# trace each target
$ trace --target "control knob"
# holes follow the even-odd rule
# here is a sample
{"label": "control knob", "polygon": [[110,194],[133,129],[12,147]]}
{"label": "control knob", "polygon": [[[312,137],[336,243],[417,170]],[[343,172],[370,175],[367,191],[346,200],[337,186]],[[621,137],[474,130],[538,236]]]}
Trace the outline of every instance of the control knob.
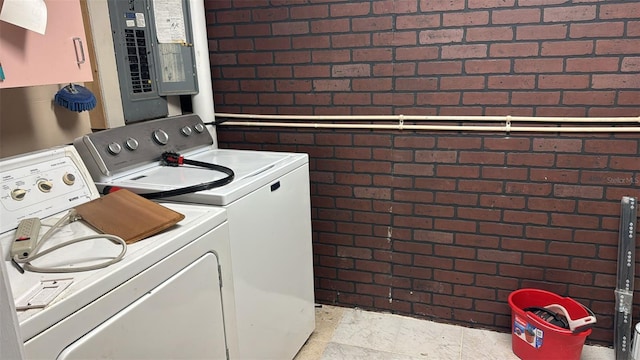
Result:
{"label": "control knob", "polygon": [[108,152],[113,155],[117,155],[121,152],[122,148],[119,143],[113,142],[108,145]]}
{"label": "control knob", "polygon": [[62,179],[65,184],[70,186],[74,184],[75,182],[75,175],[74,175],[70,173],[65,173]]}
{"label": "control knob", "polygon": [[53,183],[51,181],[44,179],[42,179],[37,181],[37,185],[38,189],[42,192],[47,193],[51,191],[53,187]]}
{"label": "control knob", "polygon": [[168,143],[169,137],[167,133],[163,130],[162,129],[158,129],[153,132],[153,139],[160,145],[165,145]]}
{"label": "control knob", "polygon": [[132,151],[136,150],[138,148],[139,144],[137,140],[131,137],[127,139],[125,143],[126,148]]}
{"label": "control knob", "polygon": [[180,131],[181,131],[182,135],[189,137],[192,133],[192,131],[191,127],[187,126],[183,126],[185,127],[182,127]]}
{"label": "control knob", "polygon": [[16,188],[11,191],[11,196],[14,200],[19,201],[23,200],[25,197],[27,193],[28,192],[24,189],[20,188]]}
{"label": "control knob", "polygon": [[205,130],[205,126],[201,123],[197,123],[194,127],[194,128],[197,133],[201,133]]}

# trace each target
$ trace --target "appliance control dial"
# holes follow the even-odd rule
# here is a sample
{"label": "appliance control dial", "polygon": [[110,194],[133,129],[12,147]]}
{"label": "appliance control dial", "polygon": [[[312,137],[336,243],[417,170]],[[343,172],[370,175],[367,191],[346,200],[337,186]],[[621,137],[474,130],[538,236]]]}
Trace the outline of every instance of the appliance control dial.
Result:
{"label": "appliance control dial", "polygon": [[190,136],[192,134],[192,130],[191,127],[187,126],[185,126],[181,128],[180,132],[185,136]]}
{"label": "appliance control dial", "polygon": [[38,189],[42,192],[47,193],[51,191],[53,187],[53,183],[50,181],[46,179],[41,179],[37,181],[37,185]]}
{"label": "appliance control dial", "polygon": [[158,129],[158,130],[153,131],[153,139],[160,145],[165,145],[168,143],[169,137],[167,133],[163,130],[162,129]]}
{"label": "appliance control dial", "polygon": [[137,149],[139,145],[138,141],[135,139],[131,137],[126,140],[125,145],[127,149],[133,151]]}
{"label": "appliance control dial", "polygon": [[121,152],[122,148],[119,143],[113,142],[108,145],[108,152],[113,155],[117,155]]}
{"label": "appliance control dial", "polygon": [[205,130],[205,126],[201,123],[197,123],[194,127],[196,132],[201,133]]}
{"label": "appliance control dial", "polygon": [[27,193],[28,192],[24,189],[20,188],[16,188],[11,191],[11,196],[14,200],[19,201],[23,200],[25,197]]}
{"label": "appliance control dial", "polygon": [[74,175],[70,173],[65,173],[62,179],[65,184],[70,186],[74,184],[76,179]]}

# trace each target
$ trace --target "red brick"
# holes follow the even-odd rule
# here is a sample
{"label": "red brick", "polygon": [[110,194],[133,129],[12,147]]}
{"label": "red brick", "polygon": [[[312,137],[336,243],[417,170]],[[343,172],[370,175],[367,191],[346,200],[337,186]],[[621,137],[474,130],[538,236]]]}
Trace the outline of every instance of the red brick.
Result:
{"label": "red brick", "polygon": [[539,58],[537,59],[518,59],[514,60],[514,70],[519,73],[546,73],[563,72],[563,58],[551,59],[545,59]]}
{"label": "red brick", "polygon": [[548,195],[551,193],[551,188],[550,184],[537,184],[529,183],[511,182],[507,182],[505,188],[505,193],[509,194],[530,195],[535,195],[539,196]]}
{"label": "red brick", "polygon": [[[439,51],[437,47],[415,47],[411,48],[399,48],[395,50],[395,59],[400,61],[405,60],[424,60],[437,59]],[[390,64],[391,67],[396,68],[403,67],[404,70],[409,68],[414,69],[415,65],[411,64],[411,66],[407,64]]]}
{"label": "red brick", "polygon": [[549,41],[547,42],[543,42],[541,48],[541,55],[546,56],[569,55],[585,55],[593,53],[593,41],[559,41],[553,42]]}
{"label": "red brick", "polygon": [[[222,72],[223,76],[228,79],[237,78],[255,78],[255,71],[254,67],[233,67],[231,68],[225,67]],[[258,67],[258,69],[265,68],[281,68],[277,67],[267,66],[269,67]],[[289,66],[285,68],[290,68]]]}
{"label": "red brick", "polygon": [[511,104],[518,105],[537,105],[544,104],[548,105],[559,104],[560,92],[538,92],[532,91],[530,92],[513,92],[511,95]]}
{"label": "red brick", "polygon": [[238,64],[252,65],[265,64],[273,64],[273,53],[269,52],[261,52],[259,53],[242,53],[238,54]]}
{"label": "red brick", "polygon": [[490,57],[522,57],[537,56],[539,51],[539,47],[538,43],[528,42],[522,42],[518,43],[511,43],[507,44],[497,43],[491,44],[490,49]]}
{"label": "red brick", "polygon": [[637,117],[640,112],[640,107],[618,107],[614,108],[608,107],[591,107],[588,112],[588,116],[595,117]]}
{"label": "red brick", "polygon": [[539,166],[549,167],[553,166],[556,157],[552,154],[546,154],[524,153],[509,153],[507,156],[507,165],[521,165],[534,166],[541,167]]}
{"label": "red brick", "polygon": [[442,59],[454,59],[459,58],[463,59],[474,58],[482,58],[487,56],[487,45],[447,45],[442,47],[442,53],[441,55]]}
{"label": "red brick", "polygon": [[509,236],[518,237],[523,235],[523,225],[518,225],[501,223],[487,222],[480,222],[479,227],[479,232],[482,234]]}
{"label": "red brick", "polygon": [[556,256],[545,254],[524,254],[522,263],[525,265],[530,265],[539,267],[544,263],[544,267],[555,268],[559,268],[566,269],[569,264],[569,258],[566,256]]}
{"label": "red brick", "polygon": [[533,116],[534,112],[534,108],[532,107],[521,106],[521,107],[510,106],[500,107],[494,107],[486,106],[485,109],[485,116],[522,116],[529,117]]}
{"label": "red brick", "polygon": [[440,1],[424,0],[420,0],[420,10],[423,12],[446,11],[455,10],[463,10],[465,7],[465,0],[444,0]]}
{"label": "red brick", "polygon": [[[519,6],[536,6],[545,5],[543,6],[562,4],[567,2],[570,0],[519,0],[518,3]],[[580,2],[575,0],[572,2]],[[597,0],[595,1],[599,1],[601,0]]]}
{"label": "red brick", "polygon": [[591,38],[614,37],[622,37],[624,30],[624,22],[608,22],[606,23],[572,23],[570,26],[570,38]]}
{"label": "red brick", "polygon": [[637,54],[637,49],[640,48],[640,39],[618,39],[614,40],[596,40],[596,54]]}
{"label": "red brick", "polygon": [[572,105],[614,105],[615,97],[615,91],[565,91],[563,94],[563,104]]}
{"label": "red brick", "polygon": [[550,7],[544,9],[543,22],[561,22],[582,21],[595,19],[596,15],[596,5],[589,5],[577,6],[560,7]]}
{"label": "red brick", "polygon": [[527,169],[521,168],[495,167],[491,167],[485,166],[482,169],[482,177],[488,179],[496,179],[519,180],[526,180],[528,176],[528,172]]}
{"label": "red brick", "polygon": [[293,37],[292,42],[292,47],[295,49],[303,49],[324,48],[329,48],[330,40],[329,36],[299,36]]}
{"label": "red brick", "polygon": [[253,42],[249,39],[222,39],[218,41],[218,49],[221,51],[231,51],[250,50],[254,50]]}
{"label": "red brick", "polygon": [[484,138],[484,148],[488,150],[497,150],[516,151],[520,150],[521,151],[530,149],[530,139],[524,138],[510,137],[512,138]]}
{"label": "red brick", "polygon": [[295,104],[300,105],[320,105],[330,103],[331,99],[331,94],[320,94],[315,93],[311,94],[295,94],[294,96]]}
{"label": "red brick", "polygon": [[395,89],[398,90],[437,90],[437,78],[423,78],[397,78],[396,80]]}
{"label": "red brick", "polygon": [[640,18],[640,6],[636,3],[633,2],[625,4],[604,4],[600,6],[600,10],[599,17],[602,19],[615,19],[622,18],[635,19]]}
{"label": "red brick", "polygon": [[571,213],[575,211],[575,200],[566,200],[554,198],[543,198],[529,197],[527,204],[527,208],[531,210],[535,210],[552,212],[554,213],[558,212],[562,212]]}
{"label": "red brick", "polygon": [[468,0],[468,7],[473,9],[474,8],[487,8],[491,9],[501,7],[509,7],[514,6],[516,0]]}
{"label": "red brick", "polygon": [[462,61],[432,61],[430,62],[422,62],[418,64],[418,74],[421,75],[444,74],[460,74],[462,71]]}
{"label": "red brick", "polygon": [[458,218],[466,219],[470,219],[492,221],[500,221],[502,215],[500,210],[494,209],[469,208],[458,207],[456,214]]}
{"label": "red brick", "polygon": [[344,77],[350,77],[348,78],[357,77],[369,77],[371,70],[369,64],[361,64],[351,63],[353,64],[337,65],[333,65],[331,72],[331,77],[337,78]]}
{"label": "red brick", "polygon": [[640,88],[640,76],[637,74],[609,74],[605,75],[592,75],[592,88],[597,89],[608,89],[606,88],[615,89],[628,88],[635,89]]}
{"label": "red brick", "polygon": [[488,11],[465,11],[467,12],[455,13],[443,13],[443,26],[466,26],[483,25],[487,25],[489,21],[489,15]]}
{"label": "red brick", "polygon": [[[395,106],[412,105],[415,103],[414,98],[415,98],[414,94],[410,93],[400,93],[393,92],[389,93],[384,93],[380,94],[376,93],[373,94],[373,105],[393,105]],[[329,100],[326,104],[330,104]]]}
{"label": "red brick", "polygon": [[310,26],[312,33],[329,33],[350,32],[350,23],[349,19],[329,19],[323,20],[311,21]]}
{"label": "red brick", "polygon": [[488,87],[491,89],[533,89],[535,86],[535,75],[499,75],[497,76],[488,76]]}
{"label": "red brick", "polygon": [[351,59],[350,54],[350,50],[319,50],[311,52],[312,56],[312,61],[316,64],[328,62],[329,63],[347,62]]}
{"label": "red brick", "polygon": [[607,165],[607,156],[582,155],[578,155],[558,154],[557,158],[557,162],[556,166],[563,168],[574,168],[578,169],[583,168],[605,168]]}
{"label": "red brick", "polygon": [[569,72],[585,72],[589,73],[596,72],[617,72],[619,64],[619,59],[616,57],[596,57],[592,58],[568,58],[566,61],[566,70]]}
{"label": "red brick", "polygon": [[569,214],[565,214],[551,213],[551,225],[554,226],[567,227],[587,229],[597,229],[599,226],[599,218],[595,216],[577,215]]}
{"label": "red brick", "polygon": [[578,139],[555,139],[536,138],[533,143],[533,147],[534,151],[540,151],[563,152],[581,152],[582,148],[582,140]]}
{"label": "red brick", "polygon": [[[267,36],[271,35],[271,26],[268,24],[240,24],[235,26],[235,36],[241,37],[248,36],[246,37],[261,36]],[[220,27],[216,27],[214,33],[214,37],[218,38],[225,35],[226,32],[220,32]],[[233,35],[233,26],[232,29],[232,37]]]}
{"label": "red brick", "polygon": [[[628,170],[637,171],[637,169],[640,169],[640,157],[630,157],[616,156],[612,156],[610,160],[610,166],[612,169],[623,170]],[[636,186],[639,184],[634,180]],[[636,179],[640,178],[640,177],[636,177]]]}
{"label": "red brick", "polygon": [[471,192],[490,193],[502,193],[502,181],[478,180],[462,180],[462,179],[458,181],[458,190],[463,191]]}
{"label": "red brick", "polygon": [[[394,46],[417,45],[417,33],[413,31],[406,31],[404,32],[396,32],[374,33],[373,36],[373,45],[378,46]],[[368,34],[365,35],[369,36]]]}
{"label": "red brick", "polygon": [[466,36],[465,38],[467,42],[488,41],[513,40],[513,36],[514,32],[512,27],[486,27],[472,27],[466,29]]}
{"label": "red brick", "polygon": [[289,15],[288,8],[283,7],[279,8],[271,7],[273,8],[252,9],[250,17],[244,17],[241,19],[237,19],[231,22],[269,22],[285,20],[287,19]]}
{"label": "red brick", "polygon": [[459,151],[459,162],[462,163],[484,164],[488,164],[501,165],[505,163],[505,152],[492,152],[470,151]]}
{"label": "red brick", "polygon": [[275,63],[280,64],[284,64],[309,63],[311,59],[310,51],[290,51],[286,52],[275,52]]}
{"label": "red brick", "polygon": [[382,91],[386,90],[388,91],[392,90],[392,78],[372,78],[368,79],[352,79],[352,91],[369,91],[372,89],[376,89],[376,91]]}
{"label": "red brick", "polygon": [[497,265],[493,262],[487,262],[470,260],[456,259],[455,262],[455,270],[463,272],[481,273],[488,274],[496,274],[497,269]]}
{"label": "red brick", "polygon": [[494,195],[481,195],[480,200],[480,205],[485,207],[498,208],[516,209],[520,209],[524,208],[525,201],[523,197],[516,196]]}
{"label": "red brick", "polygon": [[440,164],[437,168],[437,176],[443,178],[449,177],[456,178],[469,178],[474,179],[478,178],[479,174],[479,166],[446,165]]}
{"label": "red brick", "polygon": [[[221,11],[217,10],[216,13],[216,22],[220,24],[225,23],[235,23],[250,22],[252,16],[251,11],[247,10],[231,10]],[[286,15],[286,9],[283,9],[285,13]]]}
{"label": "red brick", "polygon": [[563,198],[566,197],[575,198],[598,199],[602,199],[603,195],[603,188],[600,186],[585,186],[573,185],[555,184],[553,192],[554,196]]}
{"label": "red brick", "polygon": [[416,95],[416,105],[452,105],[459,104],[460,100],[460,92],[421,92]]}
{"label": "red brick", "polygon": [[640,21],[628,21],[627,24],[627,35],[630,36],[640,36]]}
{"label": "red brick", "polygon": [[636,57],[627,57],[623,58],[621,67],[621,71],[624,72],[633,72],[640,73],[640,56]]}
{"label": "red brick", "polygon": [[386,0],[382,1],[377,1],[373,2],[373,12],[376,14],[386,14],[409,13],[413,13],[417,12],[417,8],[418,4],[415,2],[399,2],[392,0]]}
{"label": "red brick", "polygon": [[407,15],[405,16],[398,16],[396,20],[396,28],[401,30],[406,29],[415,29],[436,28],[440,26],[440,15]]}
{"label": "red brick", "polygon": [[270,80],[241,80],[240,85],[241,91],[252,92],[274,92],[274,82]]}
{"label": "red brick", "polygon": [[539,9],[516,9],[512,10],[492,10],[492,24],[508,24],[531,23],[536,23],[540,22],[541,18],[541,13]]}
{"label": "red brick", "polygon": [[294,66],[294,77],[298,78],[302,77],[306,78],[329,77],[330,73],[330,67],[325,65],[301,65],[297,66]]}
{"label": "red brick", "polygon": [[328,5],[307,5],[309,6],[296,7],[292,7],[289,9],[290,13],[290,17],[293,19],[303,19],[324,18],[328,17]]}
{"label": "red brick", "polygon": [[510,73],[511,60],[505,59],[491,59],[489,60],[469,60],[465,61],[465,72],[474,74],[483,73]]}
{"label": "red brick", "polygon": [[566,38],[567,30],[569,25],[563,24],[559,24],[555,25],[541,25],[519,26],[516,29],[516,39],[520,40],[553,39],[562,39]]}
{"label": "red brick", "polygon": [[330,17],[348,17],[366,15],[370,14],[371,2],[364,3],[357,3],[335,4],[330,4]]}
{"label": "red brick", "polygon": [[334,48],[343,48],[360,47],[371,46],[371,40],[369,34],[346,34],[344,35],[331,35],[331,46]]}
{"label": "red brick", "polygon": [[505,210],[503,220],[504,222],[513,223],[530,224],[534,224],[545,225],[549,223],[549,218],[547,213],[543,212],[521,211]]}
{"label": "red brick", "polygon": [[313,91],[350,91],[350,80],[313,80]]}
{"label": "red brick", "polygon": [[618,95],[618,104],[621,105],[640,105],[640,91],[620,91]]}
{"label": "red brick", "polygon": [[541,89],[575,89],[588,88],[590,84],[589,83],[589,75],[540,75],[538,81],[538,87]]}
{"label": "red brick", "polygon": [[258,98],[259,104],[264,105],[276,105],[292,103],[293,101],[293,95],[291,94],[266,93],[261,93]]}
{"label": "red brick", "polygon": [[367,31],[376,31],[387,30],[392,29],[392,18],[389,16],[385,17],[365,18],[355,18],[351,20],[351,27],[352,31],[356,32]]}
{"label": "red brick", "polygon": [[297,35],[309,33],[309,22],[285,22],[283,23],[275,23],[271,24],[272,32],[274,36],[283,35]]}
{"label": "red brick", "polygon": [[546,227],[531,226],[527,226],[525,230],[525,235],[527,238],[540,239],[552,240],[567,241],[571,241],[571,237],[573,229],[554,228]]}
{"label": "red brick", "polygon": [[444,29],[442,30],[424,30],[419,33],[419,40],[420,44],[448,43],[461,42],[463,37],[463,29]]}
{"label": "red brick", "polygon": [[488,104],[508,104],[508,92],[464,92],[463,95],[462,103],[466,105],[481,104],[483,105]]}
{"label": "red brick", "polygon": [[[555,169],[539,169],[531,168],[530,171],[530,180],[533,181],[547,182],[558,183],[576,183],[579,178],[579,173],[577,170]],[[562,158],[562,154],[560,157]]]}
{"label": "red brick", "polygon": [[440,80],[440,90],[447,90],[470,89],[483,89],[485,85],[485,80],[484,76],[470,76],[452,76],[442,77]]}

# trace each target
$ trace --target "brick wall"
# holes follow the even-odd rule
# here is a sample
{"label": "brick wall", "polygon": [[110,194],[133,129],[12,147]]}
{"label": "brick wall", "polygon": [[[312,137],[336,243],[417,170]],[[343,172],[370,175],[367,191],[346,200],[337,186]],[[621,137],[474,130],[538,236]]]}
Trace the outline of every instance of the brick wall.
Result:
{"label": "brick wall", "polygon": [[[459,132],[362,131],[219,127],[220,146],[227,147],[309,152],[312,188],[316,296],[319,302],[379,309],[455,323],[506,330],[509,326],[508,293],[523,286],[541,288],[576,298],[596,311],[599,323],[590,340],[609,344],[612,339],[619,203],[623,195],[640,196],[640,134],[510,134]],[[601,116],[640,116],[640,3],[629,1],[560,0],[332,1],[314,0],[232,1],[206,1],[216,108],[218,112],[277,114],[355,114]]]}

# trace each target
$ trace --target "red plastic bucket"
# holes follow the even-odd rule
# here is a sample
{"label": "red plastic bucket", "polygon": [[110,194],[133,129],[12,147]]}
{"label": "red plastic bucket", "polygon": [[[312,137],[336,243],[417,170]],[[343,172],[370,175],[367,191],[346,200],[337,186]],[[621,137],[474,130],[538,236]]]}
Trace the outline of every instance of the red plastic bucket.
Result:
{"label": "red plastic bucket", "polygon": [[586,337],[591,334],[591,329],[574,334],[571,330],[562,328],[549,323],[530,312],[525,312],[524,309],[531,307],[543,307],[553,304],[558,304],[565,307],[571,318],[581,318],[589,315],[588,311],[579,303],[569,297],[563,297],[547,291],[535,289],[520,289],[511,293],[507,299],[512,312],[512,349],[515,355],[524,360],[545,359],[579,360]]}

